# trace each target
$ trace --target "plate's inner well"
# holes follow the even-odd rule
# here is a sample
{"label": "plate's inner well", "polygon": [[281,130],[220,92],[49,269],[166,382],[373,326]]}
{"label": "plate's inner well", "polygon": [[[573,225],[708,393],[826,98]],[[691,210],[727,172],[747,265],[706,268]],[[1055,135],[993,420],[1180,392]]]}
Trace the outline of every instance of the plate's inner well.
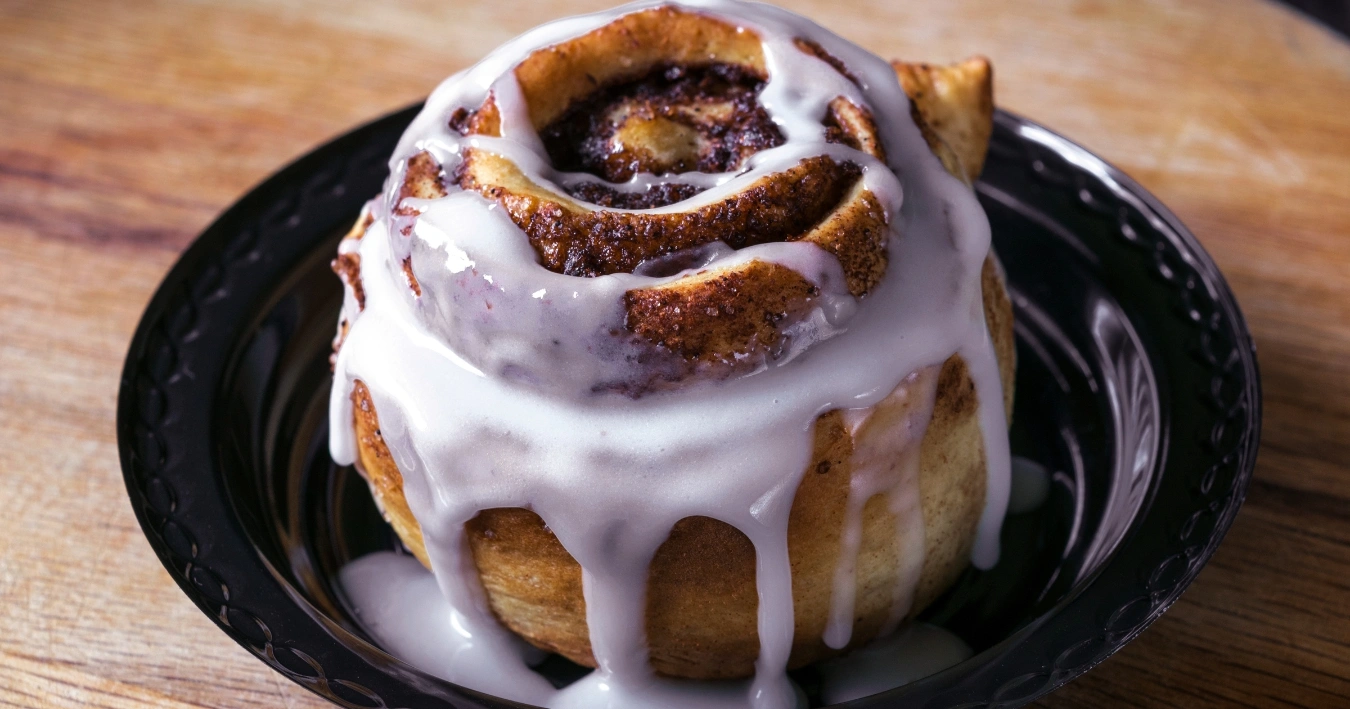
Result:
{"label": "plate's inner well", "polygon": [[[1013,454],[1042,466],[1049,476],[1048,495],[1032,510],[1009,515],[1003,530],[1003,557],[991,572],[969,571],[923,618],[958,634],[978,655],[1031,623],[1082,588],[1122,540],[1148,496],[1158,465],[1161,404],[1146,350],[1127,313],[1103,286],[1099,263],[1093,252],[1048,217],[985,182],[979,194],[992,224],[996,248],[1006,269],[1016,313],[1018,369],[1011,435]],[[346,562],[373,551],[399,548],[397,539],[381,518],[364,483],[353,469],[334,465],[327,454],[328,357],[342,291],[329,266],[338,236],[336,232],[266,298],[264,308],[236,354],[225,384],[224,450],[252,453],[239,462],[250,474],[228,475],[231,498],[241,516],[253,523],[249,532],[275,572],[301,593],[314,612],[357,635],[369,639],[345,601],[336,574]],[[587,671],[555,656],[540,669],[560,686]],[[811,696],[818,683],[810,667],[793,674]]]}
{"label": "plate's inner well", "polygon": [[[1003,559],[988,573],[969,572],[924,618],[960,636],[976,653],[959,665],[849,706],[1012,706],[1029,701],[1082,674],[1135,637],[1175,601],[1214,551],[1237,512],[1251,475],[1259,435],[1260,391],[1250,337],[1223,277],[1192,236],[1146,191],[1081,147],[1029,121],[998,111],[988,162],[978,187],[1015,302],[1018,366],[1012,452],[1048,470],[1048,491],[1040,505],[1010,516],[1003,530]],[[328,267],[337,239],[388,174],[384,160],[418,108],[414,107],[359,128],[293,163],[239,200],[188,249],[152,299],[130,348],[118,400],[119,451],[131,502],[150,543],[179,587],[227,634],[283,675],[344,707],[517,707],[439,680],[381,652],[348,609],[335,577],[343,564],[370,551],[398,548],[357,474],[334,466],[327,455],[328,356],[342,289]],[[581,669],[555,658],[542,668],[558,684],[576,677]],[[817,675],[808,667],[794,677],[817,700]]]}

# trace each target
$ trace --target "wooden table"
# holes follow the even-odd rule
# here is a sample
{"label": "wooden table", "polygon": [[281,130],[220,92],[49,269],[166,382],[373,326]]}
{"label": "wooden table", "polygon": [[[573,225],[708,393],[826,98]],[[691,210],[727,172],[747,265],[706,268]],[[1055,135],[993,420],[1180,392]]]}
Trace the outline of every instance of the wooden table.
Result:
{"label": "wooden table", "polygon": [[[361,3],[308,0],[96,3],[0,0],[0,441],[0,706],[319,706],[321,702],[269,669],[219,632],[174,586],[142,537],[124,493],[114,437],[114,402],[122,358],[143,306],[177,255],[220,210],[269,173],[333,135],[423,96],[443,77],[538,21],[605,6],[606,0]],[[1181,215],[1228,275],[1257,338],[1266,396],[1263,448],[1248,502],[1222,548],[1183,599],[1137,642],[1042,703],[1046,706],[1350,706],[1350,242],[1350,44],[1267,2],[1065,0],[1011,4],[997,0],[929,1],[802,0],[786,3],[882,55],[945,61],[983,52],[997,67],[997,102],[1071,136],[1129,172]]]}

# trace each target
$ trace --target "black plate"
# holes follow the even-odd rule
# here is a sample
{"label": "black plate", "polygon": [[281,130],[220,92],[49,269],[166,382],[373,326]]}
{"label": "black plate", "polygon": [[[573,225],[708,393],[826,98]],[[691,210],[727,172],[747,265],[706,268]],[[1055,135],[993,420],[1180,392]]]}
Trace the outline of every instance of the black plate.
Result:
{"label": "black plate", "polygon": [[[848,706],[1015,706],[1042,695],[1101,662],[1158,618],[1193,580],[1232,522],[1249,483],[1259,437],[1260,391],[1253,345],[1235,300],[1212,261],[1176,218],[1133,181],[1078,146],[1026,120],[999,112],[987,167],[978,186],[1009,281],[1017,314],[1018,369],[1013,452],[1043,462],[1054,474],[1048,499],[1037,511],[1010,517],[1004,529],[1005,559],[989,573],[970,572],[926,616],[962,636],[977,652],[970,660],[931,677]],[[352,618],[333,579],[345,560],[397,545],[353,471],[333,465],[326,452],[327,358],[342,291],[328,267],[337,239],[387,175],[386,159],[417,106],[364,126],[302,158],[250,192],[199,237],[168,275],[143,317],[128,353],[118,401],[120,456],[132,504],[151,545],[184,592],[231,637],[288,678],[341,705],[356,707],[517,707],[431,677],[382,652]],[[576,668],[557,658],[547,666],[557,682],[577,673]],[[815,681],[809,669],[794,676],[812,694]]]}

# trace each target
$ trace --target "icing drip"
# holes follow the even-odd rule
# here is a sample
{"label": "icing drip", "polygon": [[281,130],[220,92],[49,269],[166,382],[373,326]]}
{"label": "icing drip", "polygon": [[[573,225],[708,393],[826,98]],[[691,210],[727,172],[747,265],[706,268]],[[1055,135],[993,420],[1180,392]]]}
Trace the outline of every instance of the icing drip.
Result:
{"label": "icing drip", "polygon": [[[885,493],[891,513],[897,520],[898,557],[902,566],[893,590],[890,619],[880,634],[891,634],[908,614],[923,566],[925,533],[918,484],[921,443],[933,410],[937,389],[938,367],[929,367],[911,374],[884,402],[900,408],[902,422],[886,421],[879,422],[898,441],[856,436],[873,418],[873,410],[847,410],[844,422],[855,435],[853,439],[871,443],[855,449],[839,559],[834,580],[830,616],[823,638],[827,645],[837,649],[847,646],[852,637],[857,586],[856,571],[858,551],[863,535],[863,508],[874,496]],[[895,450],[904,451],[898,459]]]}
{"label": "icing drip", "polygon": [[[372,208],[375,220],[355,248],[364,292],[364,310],[349,293],[342,312],[349,329],[338,354],[330,403],[331,453],[338,463],[356,462],[351,393],[357,379],[367,384],[411,511],[421,526],[444,608],[431,609],[426,580],[403,560],[361,559],[343,572],[343,583],[380,642],[424,669],[478,691],[549,707],[791,707],[800,700],[786,673],[795,623],[786,530],[793,499],[811,453],[815,419],[839,408],[862,428],[871,409],[890,395],[914,398],[904,435],[913,454],[894,462],[859,450],[827,642],[842,647],[852,634],[853,574],[862,508],[874,494],[886,494],[908,564],[894,590],[892,630],[907,614],[922,563],[923,539],[917,489],[918,446],[932,406],[937,367],[955,352],[965,358],[975,383],[989,474],[972,562],[987,569],[998,559],[998,533],[1008,501],[1008,447],[997,362],[984,320],[979,277],[989,246],[989,226],[969,187],[946,173],[911,121],[908,103],[889,64],[802,18],[775,8],[726,0],[690,0],[679,5],[739,24],[761,36],[769,77],[758,99],[785,136],[785,144],[754,154],[737,174],[638,175],[613,190],[645,190],[662,183],[689,184],[705,190],[688,200],[642,213],[683,212],[724,198],[760,178],[821,154],[856,164],[890,220],[887,276],[862,302],[850,296],[835,257],[807,242],[766,243],[738,250],[706,248],[695,257],[697,269],[717,270],[756,260],[786,265],[820,289],[813,311],[793,328],[787,349],[734,379],[701,381],[635,398],[604,392],[636,375],[632,345],[610,333],[623,330],[623,294],[689,277],[691,268],[668,276],[623,274],[578,279],[540,267],[528,239],[495,203],[453,188],[445,199],[398,201],[408,158],[426,150],[451,174],[469,149],[495,153],[512,161],[538,184],[554,189],[597,178],[552,170],[511,69],[530,52],[591,31],[627,13],[664,3],[647,2],[545,25],[510,42],[437,88],[394,152],[386,194]],[[741,529],[755,546],[760,651],[753,680],[699,684],[659,678],[648,668],[644,621],[647,568],[675,522],[699,514]],[[493,618],[468,550],[463,526],[481,509],[517,507],[535,510],[582,568],[590,640],[599,669],[559,692],[525,666],[523,644]],[[840,95],[878,116],[888,163],[826,140],[821,118]],[[461,136],[446,119],[458,109],[478,107],[490,91],[501,114],[501,137]],[[812,40],[846,65],[857,84],[794,44],[796,37]],[[424,620],[416,625],[400,607],[424,608]],[[409,262],[421,285],[414,293],[403,270]],[[428,624],[447,631],[421,637]]]}

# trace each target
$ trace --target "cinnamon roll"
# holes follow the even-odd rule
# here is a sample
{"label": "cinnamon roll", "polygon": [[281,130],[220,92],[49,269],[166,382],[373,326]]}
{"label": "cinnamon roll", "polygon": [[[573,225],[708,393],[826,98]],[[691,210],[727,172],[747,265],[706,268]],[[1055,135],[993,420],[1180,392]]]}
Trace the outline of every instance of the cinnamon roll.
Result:
{"label": "cinnamon roll", "polygon": [[[552,706],[581,705],[601,691],[656,705],[670,678],[746,679],[733,693],[756,706],[787,706],[786,670],[838,654],[894,630],[920,612],[970,564],[992,565],[1007,494],[1007,437],[1014,367],[1011,308],[971,184],[980,172],[992,125],[991,69],[983,58],[948,66],[884,62],[797,16],[767,6],[706,0],[688,3],[646,3],[547,25],[520,37],[438,88],[398,145],[386,193],[368,205],[333,262],[347,292],[335,348],[331,421],[333,458],[361,470],[386,518],[411,552],[434,573],[473,654],[508,664],[515,637],[599,671],[559,694],[533,679],[477,688]],[[472,687],[474,659],[446,672]]]}

